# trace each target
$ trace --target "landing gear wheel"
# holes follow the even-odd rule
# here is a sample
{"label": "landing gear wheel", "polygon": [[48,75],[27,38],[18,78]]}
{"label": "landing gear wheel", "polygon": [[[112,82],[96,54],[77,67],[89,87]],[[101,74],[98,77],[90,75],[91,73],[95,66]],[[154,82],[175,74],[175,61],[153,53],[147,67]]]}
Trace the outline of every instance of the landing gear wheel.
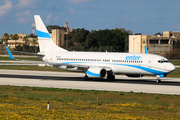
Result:
{"label": "landing gear wheel", "polygon": [[84,77],[85,80],[88,80],[89,78],[86,74]]}
{"label": "landing gear wheel", "polygon": [[115,75],[108,75],[107,78],[107,80],[114,80],[115,79]]}
{"label": "landing gear wheel", "polygon": [[155,81],[158,83],[162,82],[161,81],[159,78]]}
{"label": "landing gear wheel", "polygon": [[115,75],[112,75],[112,76],[111,80],[115,80]]}

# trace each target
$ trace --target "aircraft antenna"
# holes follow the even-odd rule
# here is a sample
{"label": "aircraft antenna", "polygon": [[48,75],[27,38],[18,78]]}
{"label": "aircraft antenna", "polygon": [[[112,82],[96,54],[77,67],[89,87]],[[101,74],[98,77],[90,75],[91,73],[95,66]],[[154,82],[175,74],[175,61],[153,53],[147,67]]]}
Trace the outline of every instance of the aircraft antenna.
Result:
{"label": "aircraft antenna", "polygon": [[35,32],[35,23],[36,22],[32,21],[32,33],[34,36]]}

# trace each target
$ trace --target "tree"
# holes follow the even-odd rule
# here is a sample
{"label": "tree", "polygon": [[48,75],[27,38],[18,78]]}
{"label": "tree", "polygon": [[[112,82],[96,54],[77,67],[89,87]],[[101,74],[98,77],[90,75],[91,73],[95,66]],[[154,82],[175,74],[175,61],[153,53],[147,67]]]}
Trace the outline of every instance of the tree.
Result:
{"label": "tree", "polygon": [[3,40],[1,38],[0,43],[1,44],[3,44]]}
{"label": "tree", "polygon": [[159,32],[153,35],[160,35],[161,37],[162,33]]}
{"label": "tree", "polygon": [[99,46],[97,39],[96,38],[96,34],[97,33],[93,32],[89,34],[88,33],[85,43],[85,47],[88,49],[97,47],[98,44]]}
{"label": "tree", "polygon": [[33,39],[32,44],[33,44],[35,49],[35,54],[36,52],[36,48],[37,40],[35,39]]}
{"label": "tree", "polygon": [[23,39],[24,42],[25,40],[25,44],[28,44],[29,46],[29,41],[27,36],[26,35]]}
{"label": "tree", "polygon": [[52,29],[62,29],[66,30],[66,28],[65,27],[61,27],[57,25],[49,25],[46,27],[49,33],[52,33]]}
{"label": "tree", "polygon": [[18,40],[19,37],[17,33],[13,34],[10,35],[12,40]]}
{"label": "tree", "polygon": [[127,31],[123,28],[115,28],[117,29],[109,30],[110,29],[96,31],[92,31],[87,37],[85,47],[86,45],[87,49],[92,50],[93,47],[95,51],[97,47],[99,48],[98,51],[107,51],[105,50],[113,52],[116,51],[120,51],[118,52],[123,51],[123,53],[126,49],[126,45],[128,40],[128,35],[131,34],[131,31]]}
{"label": "tree", "polygon": [[135,35],[142,35],[142,33],[135,33]]}
{"label": "tree", "polygon": [[[34,53],[39,52],[39,47],[34,46],[30,46],[26,44],[22,45],[24,46],[19,45],[15,47],[14,51],[19,51],[30,52],[36,52]],[[36,50],[37,51],[35,51],[35,50]]]}
{"label": "tree", "polygon": [[5,42],[6,47],[7,46],[7,42],[9,39],[9,35],[6,33],[4,33],[3,39]]}
{"label": "tree", "polygon": [[[110,30],[108,29],[95,31],[91,31],[91,33],[83,28],[82,29],[78,28],[79,29],[75,29],[66,36],[66,37],[68,40],[69,51],[70,50],[79,50],[96,51],[106,51],[106,50],[111,52],[114,51],[119,51],[117,52],[123,51],[121,52],[127,51],[128,47],[128,35],[133,33],[130,31],[126,31],[125,28],[118,28]],[[80,48],[81,46],[81,50]]]}
{"label": "tree", "polygon": [[31,34],[26,37],[28,38],[37,38],[37,35],[33,35],[31,32]]}
{"label": "tree", "polygon": [[35,39],[33,39],[32,44],[35,46],[37,44],[37,40]]}
{"label": "tree", "polygon": [[[74,29],[73,31],[66,35],[66,39],[68,40],[68,48],[71,48],[69,47],[73,48],[71,46],[79,46],[84,47],[87,36],[90,32],[89,31],[84,29],[85,28],[79,29],[81,28],[76,28],[78,29]],[[73,47],[76,48],[78,47]]]}

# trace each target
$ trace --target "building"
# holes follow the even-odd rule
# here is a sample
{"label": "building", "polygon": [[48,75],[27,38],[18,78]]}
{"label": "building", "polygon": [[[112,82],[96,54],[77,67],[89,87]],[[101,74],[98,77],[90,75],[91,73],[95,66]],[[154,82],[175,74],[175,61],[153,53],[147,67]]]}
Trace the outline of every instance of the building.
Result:
{"label": "building", "polygon": [[54,42],[57,46],[63,46],[65,42],[66,36],[66,30],[62,29],[52,29],[52,33],[50,35]]}
{"label": "building", "polygon": [[5,45],[4,44],[0,44],[0,54],[4,54],[6,52],[4,51]]}
{"label": "building", "polygon": [[3,38],[4,37],[0,37],[0,42],[2,42]]}
{"label": "building", "polygon": [[[23,39],[26,35],[27,37],[27,34],[17,34],[18,36],[18,40],[13,40],[9,39],[7,42],[7,47],[11,49],[15,48],[15,46],[21,45],[25,44],[25,40],[24,42]],[[3,44],[5,44],[5,41],[3,41]]]}
{"label": "building", "polygon": [[68,22],[66,20],[64,27],[66,29],[52,29],[52,33],[50,33],[50,35],[54,42],[57,46],[63,46],[64,45],[66,40],[66,36],[68,33],[73,31],[73,27],[71,27],[71,31],[68,26]]}
{"label": "building", "polygon": [[162,55],[166,52],[172,50],[176,48],[180,48],[180,36],[179,31],[163,31],[163,34],[161,35],[129,35],[129,53],[144,53],[144,46],[148,46],[147,47],[149,53]]}
{"label": "building", "polygon": [[[27,41],[24,41],[24,37],[28,36],[26,35],[28,34],[17,34],[18,36],[18,40],[14,40],[10,39],[7,41],[7,47],[12,50],[13,49],[17,46],[20,45],[21,45],[21,46],[25,44],[30,44],[28,45],[32,46],[36,45],[37,47],[37,38],[26,38],[28,39],[28,43]],[[3,41],[4,46],[5,45],[5,41]],[[34,39],[36,42],[33,42]]]}
{"label": "building", "polygon": [[[73,31],[73,27],[71,27],[71,31],[68,26],[68,22],[66,20],[64,27],[66,29],[52,29],[52,33],[50,33],[50,35],[54,42],[57,46],[63,46],[65,44],[66,40],[66,36],[69,32]],[[16,46],[21,45],[21,46],[25,44],[28,44],[30,46],[36,46],[38,45],[37,38],[28,38],[28,41],[24,41],[24,39],[22,39],[28,35],[26,34],[17,34],[19,38],[17,39],[19,40],[13,40],[9,39],[7,42],[7,45],[9,49],[14,49]],[[3,41],[4,46],[5,45],[5,41]]]}

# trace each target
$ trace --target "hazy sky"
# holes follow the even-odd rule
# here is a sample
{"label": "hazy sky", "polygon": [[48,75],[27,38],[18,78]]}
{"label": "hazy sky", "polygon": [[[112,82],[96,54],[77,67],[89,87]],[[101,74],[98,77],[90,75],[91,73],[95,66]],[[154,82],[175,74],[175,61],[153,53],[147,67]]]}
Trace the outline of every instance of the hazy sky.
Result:
{"label": "hazy sky", "polygon": [[64,26],[65,21],[67,21],[70,28],[73,26],[74,29],[79,28],[84,28],[89,31],[94,30],[98,30],[120,28],[125,28],[132,31],[133,34],[138,33],[152,35],[158,32],[169,31],[180,31],[180,0],[0,0],[0,35],[2,37],[5,32],[9,34],[20,33],[24,33],[28,34],[28,35],[32,33],[32,26],[33,16],[37,14],[41,16],[46,25],[55,25]]}

